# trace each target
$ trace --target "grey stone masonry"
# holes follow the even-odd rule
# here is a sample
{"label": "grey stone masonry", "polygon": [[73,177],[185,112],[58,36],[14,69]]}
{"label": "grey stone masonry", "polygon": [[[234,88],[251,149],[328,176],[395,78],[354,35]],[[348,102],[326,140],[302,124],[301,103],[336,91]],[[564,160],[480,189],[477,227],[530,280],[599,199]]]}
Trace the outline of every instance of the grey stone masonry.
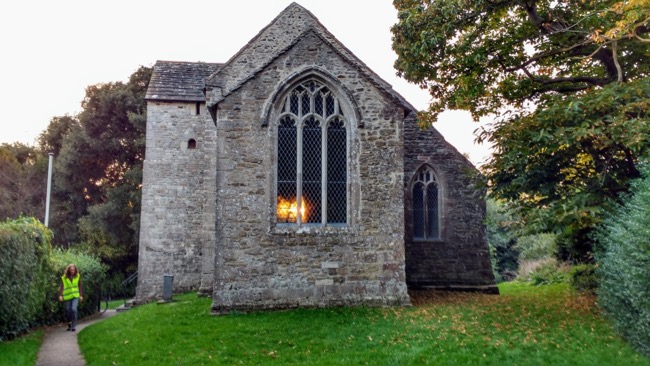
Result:
{"label": "grey stone masonry", "polygon": [[[459,154],[455,148],[445,141],[438,131],[432,128],[426,131],[420,130],[415,120],[405,123],[405,159],[404,182],[406,223],[405,228],[407,283],[411,288],[432,288],[480,291],[490,293],[498,293],[491,265],[485,227],[485,191],[479,187],[480,178],[479,173],[463,155]],[[412,183],[415,173],[424,166],[428,166],[434,171],[440,188],[440,239],[428,241],[414,239],[412,213],[413,202],[411,193]]]}
{"label": "grey stone masonry", "polygon": [[[147,135],[143,185],[137,302],[161,298],[163,275],[174,275],[174,292],[194,290],[213,297],[212,312],[354,305],[381,306],[410,305],[407,287],[442,287],[462,289],[494,290],[483,222],[485,214],[484,192],[474,186],[477,170],[434,130],[418,132],[414,108],[337,40],[310,12],[294,2],[225,64],[191,63],[160,61],[156,64],[147,96]],[[337,149],[345,172],[343,203],[345,218],[335,224],[279,222],[279,164],[287,164],[279,154],[279,120],[287,115],[288,96],[310,81],[324,87],[332,96],[330,108],[337,111],[343,133]],[[430,166],[441,185],[441,239],[431,242],[413,240],[411,184],[415,173],[424,166]],[[322,169],[326,173],[329,145],[302,138],[301,122],[296,122],[296,153],[299,157],[306,151],[320,151]],[[302,192],[301,171],[309,167],[296,165],[296,192]],[[329,119],[313,115],[326,137]],[[301,102],[301,110],[312,108],[308,102]],[[323,183],[323,193],[329,190],[329,180]]]}
{"label": "grey stone masonry", "polygon": [[[299,306],[372,305],[395,305],[408,304],[404,267],[402,176],[403,163],[400,152],[403,144],[401,129],[405,106],[398,105],[315,34],[307,34],[255,76],[255,82],[246,83],[220,102],[216,111],[218,140],[217,187],[219,194],[217,213],[217,266],[213,309],[218,313],[231,310],[282,308]],[[301,75],[296,80],[316,78],[330,84],[343,101],[348,95],[364,103],[363,110],[355,112],[352,102],[348,102],[349,181],[348,225],[344,227],[316,227],[286,228],[275,223],[275,128],[273,122],[266,126],[259,126],[260,112],[281,81],[290,79],[292,75]],[[306,63],[310,68],[303,75],[300,71]],[[361,115],[362,121],[355,121],[355,115]]]}
{"label": "grey stone masonry", "polygon": [[[215,201],[204,198],[215,196],[215,150],[214,125],[205,108],[205,103],[199,103],[199,115],[196,103],[156,101],[149,101],[147,111],[146,158],[144,164],[139,262],[137,298],[142,300],[161,296],[163,274],[174,275],[175,291],[184,291],[207,286],[210,292],[213,273],[213,267],[215,212]],[[204,260],[211,264],[205,267],[210,284],[201,286]],[[190,140],[195,140],[195,148],[189,148]]]}

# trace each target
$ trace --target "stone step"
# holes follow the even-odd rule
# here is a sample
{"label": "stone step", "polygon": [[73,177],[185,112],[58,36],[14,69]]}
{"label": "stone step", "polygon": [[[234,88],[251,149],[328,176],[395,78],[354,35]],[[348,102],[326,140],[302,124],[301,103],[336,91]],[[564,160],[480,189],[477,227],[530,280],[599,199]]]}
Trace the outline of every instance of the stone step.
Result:
{"label": "stone step", "polygon": [[125,304],[121,305],[117,308],[116,309],[117,312],[121,312],[130,310],[134,305],[135,307],[135,299],[130,299],[125,301]]}

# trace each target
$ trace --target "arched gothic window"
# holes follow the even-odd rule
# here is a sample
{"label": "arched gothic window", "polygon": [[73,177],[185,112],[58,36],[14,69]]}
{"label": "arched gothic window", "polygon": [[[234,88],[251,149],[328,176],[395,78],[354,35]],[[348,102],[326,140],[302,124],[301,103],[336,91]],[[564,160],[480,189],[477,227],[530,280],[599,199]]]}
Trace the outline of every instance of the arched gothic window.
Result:
{"label": "arched gothic window", "polygon": [[278,223],[307,224],[347,224],[347,143],[346,122],[338,100],[329,89],[316,80],[309,80],[300,84],[288,93],[282,103],[277,121],[277,206],[276,210]]}
{"label": "arched gothic window", "polygon": [[439,197],[439,186],[432,171],[429,167],[425,167],[417,172],[412,188],[413,216],[413,239],[432,240],[440,239],[440,220]]}

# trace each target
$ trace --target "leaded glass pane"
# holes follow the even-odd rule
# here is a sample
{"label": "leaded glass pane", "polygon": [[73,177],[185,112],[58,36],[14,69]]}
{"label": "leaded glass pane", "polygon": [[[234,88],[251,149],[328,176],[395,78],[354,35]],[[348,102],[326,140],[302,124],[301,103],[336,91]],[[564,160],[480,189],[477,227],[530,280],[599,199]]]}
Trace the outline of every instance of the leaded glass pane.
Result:
{"label": "leaded glass pane", "polygon": [[413,187],[413,226],[414,238],[425,238],[425,220],[424,197],[424,184],[418,181]]}
{"label": "leaded glass pane", "polygon": [[323,96],[321,92],[317,92],[314,98],[314,103],[315,113],[321,116],[323,116]]}
{"label": "leaded glass pane", "polygon": [[290,112],[298,116],[299,114],[299,99],[300,93],[297,91],[293,91],[295,92],[292,92],[289,98],[290,98]]}
{"label": "leaded glass pane", "polygon": [[328,117],[335,114],[336,113],[335,108],[334,97],[330,94],[328,94],[325,99],[326,111],[325,116]]}
{"label": "leaded glass pane", "polygon": [[302,197],[303,203],[307,212],[305,223],[321,223],[322,189],[322,142],[321,127],[319,121],[312,116],[304,121],[303,132],[303,139],[302,144],[303,148],[302,165]]}
{"label": "leaded glass pane", "polygon": [[301,117],[306,115],[312,112],[310,106],[310,94],[306,92],[302,94],[301,99],[301,107],[302,105],[301,113]]}
{"label": "leaded glass pane", "polygon": [[438,188],[437,183],[433,182],[427,185],[427,228],[427,238],[431,239],[435,239],[439,238],[439,224],[438,201]]}
{"label": "leaded glass pane", "polygon": [[297,222],[296,217],[296,210],[295,206],[297,190],[297,131],[295,121],[289,117],[284,117],[280,122],[278,129],[278,149],[277,180],[277,218],[278,222]]}
{"label": "leaded glass pane", "polygon": [[329,123],[327,138],[327,223],[347,223],[347,141],[346,130],[344,124],[340,119],[336,118]]}
{"label": "leaded glass pane", "polygon": [[[278,160],[277,185],[278,199],[277,204],[278,222],[306,223],[323,224],[325,209],[328,223],[345,224],[347,220],[347,135],[344,121],[339,118],[343,113],[339,110],[338,101],[325,86],[314,79],[302,83],[290,92],[282,105],[281,112],[294,114],[298,119],[283,117],[278,124]],[[323,119],[335,117],[327,126],[327,133],[323,134]],[[323,157],[323,148],[327,148],[327,154]],[[323,176],[323,171],[327,171],[327,176]],[[297,128],[303,129],[300,135]],[[321,141],[325,135],[327,141]]]}

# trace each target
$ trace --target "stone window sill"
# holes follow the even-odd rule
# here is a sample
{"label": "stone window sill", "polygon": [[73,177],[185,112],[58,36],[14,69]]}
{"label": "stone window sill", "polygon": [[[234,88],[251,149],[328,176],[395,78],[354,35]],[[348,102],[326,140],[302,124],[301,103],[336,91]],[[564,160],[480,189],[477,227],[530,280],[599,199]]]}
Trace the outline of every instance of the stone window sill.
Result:
{"label": "stone window sill", "polygon": [[275,235],[288,235],[323,236],[344,234],[348,234],[353,232],[350,226],[343,224],[322,225],[318,224],[297,226],[296,224],[281,224],[277,224],[271,227],[270,234]]}

